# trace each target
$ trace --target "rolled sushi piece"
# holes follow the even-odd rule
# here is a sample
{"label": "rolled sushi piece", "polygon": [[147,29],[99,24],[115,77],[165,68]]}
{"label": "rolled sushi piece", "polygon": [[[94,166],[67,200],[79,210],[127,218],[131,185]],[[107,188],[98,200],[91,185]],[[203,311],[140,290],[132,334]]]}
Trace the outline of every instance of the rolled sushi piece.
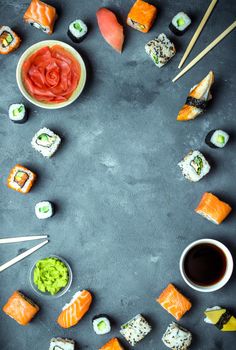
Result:
{"label": "rolled sushi piece", "polygon": [[179,36],[183,35],[188,29],[191,23],[191,19],[190,18],[187,14],[183,12],[180,12],[174,16],[169,26],[169,29],[175,34]]}
{"label": "rolled sushi piece", "polygon": [[210,147],[213,148],[224,148],[229,140],[229,134],[222,130],[211,130],[207,135],[205,139],[206,144]]}
{"label": "rolled sushi piece", "polygon": [[186,329],[180,326],[176,323],[172,322],[168,327],[162,338],[162,342],[169,348],[173,350],[186,350],[190,347],[192,340],[192,334]]}
{"label": "rolled sushi piece", "polygon": [[70,23],[70,24],[68,28],[68,32],[67,33],[69,37],[73,42],[78,43],[82,41],[85,37],[88,31],[87,25],[81,20],[79,19],[77,19]]}
{"label": "rolled sushi piece", "polygon": [[109,333],[111,330],[111,326],[110,321],[107,315],[103,314],[102,314],[94,317],[92,321],[93,325],[93,328],[96,334],[101,335],[103,335]]}
{"label": "rolled sushi piece", "polygon": [[166,35],[162,33],[156,38],[148,42],[145,46],[145,50],[146,52],[150,57],[156,66],[160,68],[163,66],[175,55],[176,51],[174,44],[168,39]]}
{"label": "rolled sushi piece", "polygon": [[54,155],[54,154],[57,150],[61,142],[61,138],[48,128],[42,128],[36,133],[31,142],[32,147],[43,155],[44,157],[49,158]]}
{"label": "rolled sushi piece", "polygon": [[150,325],[146,320],[140,313],[133,318],[125,324],[122,325],[121,328],[120,332],[127,341],[131,346],[135,346],[136,344],[142,340],[150,333],[152,329]]}
{"label": "rolled sushi piece", "polygon": [[48,201],[42,201],[38,203],[37,203],[35,207],[35,213],[38,219],[46,219],[52,217],[54,214],[54,207],[52,203]]}
{"label": "rolled sushi piece", "polygon": [[182,161],[177,164],[181,168],[183,176],[190,181],[195,182],[201,180],[204,176],[208,174],[210,170],[210,166],[203,154],[197,150],[193,151],[191,151],[186,155]]}
{"label": "rolled sushi piece", "polygon": [[9,107],[9,112],[8,110],[9,117],[12,122],[21,124],[26,122],[28,118],[25,106],[23,105],[25,104],[11,104]]}
{"label": "rolled sushi piece", "polygon": [[8,54],[13,51],[17,49],[20,45],[21,41],[20,37],[8,26],[0,26],[0,54]]}
{"label": "rolled sushi piece", "polygon": [[236,331],[236,318],[232,315],[230,311],[226,309],[219,306],[216,306],[211,308],[207,308],[204,313],[206,317],[204,320],[207,323],[215,325],[218,329],[225,332],[226,331]]}
{"label": "rolled sushi piece", "polygon": [[49,350],[74,350],[75,348],[75,342],[73,340],[60,338],[52,338],[50,342],[50,345]]}

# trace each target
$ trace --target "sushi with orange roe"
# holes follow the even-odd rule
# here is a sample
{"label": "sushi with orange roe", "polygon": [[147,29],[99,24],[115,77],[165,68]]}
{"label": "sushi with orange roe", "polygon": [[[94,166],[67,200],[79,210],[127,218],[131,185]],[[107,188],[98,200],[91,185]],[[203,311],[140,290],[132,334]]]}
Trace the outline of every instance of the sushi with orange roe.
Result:
{"label": "sushi with orange roe", "polygon": [[121,345],[118,339],[116,338],[112,338],[111,340],[107,342],[104,346],[103,346],[98,350],[124,350],[124,349]]}
{"label": "sushi with orange roe", "polygon": [[24,21],[48,34],[53,34],[54,24],[58,16],[57,15],[56,9],[52,6],[45,3],[39,0],[32,0],[29,6],[24,15]]}
{"label": "sushi with orange roe", "polygon": [[19,36],[8,26],[1,26],[0,29],[0,54],[6,55],[15,50],[18,48],[21,42],[21,40]]}
{"label": "sushi with orange roe", "polygon": [[142,0],[137,0],[129,11],[127,19],[127,24],[133,28],[139,31],[146,33],[150,30],[156,18],[157,13],[157,9],[154,5],[150,4],[149,3]]}

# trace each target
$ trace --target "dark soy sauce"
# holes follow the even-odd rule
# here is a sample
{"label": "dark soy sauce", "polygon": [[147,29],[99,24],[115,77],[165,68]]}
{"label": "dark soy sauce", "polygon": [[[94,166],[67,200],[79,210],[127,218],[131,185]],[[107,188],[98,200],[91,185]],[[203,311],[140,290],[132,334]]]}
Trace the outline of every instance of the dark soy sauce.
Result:
{"label": "dark soy sauce", "polygon": [[218,247],[212,244],[204,243],[195,246],[188,252],[184,260],[184,269],[187,276],[192,282],[198,285],[205,286],[210,286],[215,284],[220,281],[223,277],[225,273],[227,265],[226,257],[223,251]]}

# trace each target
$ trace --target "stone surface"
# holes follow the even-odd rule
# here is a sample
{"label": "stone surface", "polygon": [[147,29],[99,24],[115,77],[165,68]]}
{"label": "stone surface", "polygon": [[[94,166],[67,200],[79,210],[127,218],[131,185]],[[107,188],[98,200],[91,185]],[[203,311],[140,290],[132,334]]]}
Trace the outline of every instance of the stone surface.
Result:
{"label": "stone surface", "polygon": [[[98,350],[111,336],[119,336],[119,326],[140,312],[153,324],[153,332],[135,348],[148,350],[165,349],[160,337],[173,319],[154,300],[169,282],[176,284],[193,303],[193,308],[179,323],[193,332],[193,350],[234,350],[235,334],[224,334],[203,322],[203,312],[206,307],[218,305],[229,307],[236,313],[235,301],[236,283],[235,273],[226,288],[211,294],[193,292],[182,280],[178,268],[178,261],[185,246],[194,240],[207,237],[216,238],[227,244],[235,256],[236,252],[235,233],[235,212],[219,227],[193,213],[204,191],[211,191],[235,206],[235,128],[235,54],[236,49],[235,32],[230,35],[194,68],[174,85],[171,81],[178,71],[177,66],[209,2],[204,0],[189,2],[181,0],[155,1],[160,11],[151,33],[143,34],[125,26],[126,39],[123,54],[119,55],[108,46],[98,31],[95,14],[99,7],[106,6],[115,11],[123,24],[133,1],[125,0],[88,0],[47,1],[56,6],[60,15],[51,38],[71,43],[83,55],[88,71],[88,78],[85,90],[76,103],[62,110],[48,111],[33,106],[25,101],[18,90],[15,78],[15,69],[20,56],[29,46],[39,41],[48,39],[47,35],[23,23],[22,17],[30,1],[1,0],[0,23],[10,25],[23,39],[22,45],[15,53],[0,57],[0,209],[1,236],[48,233],[51,242],[40,251],[0,274],[0,306],[2,307],[14,290],[19,289],[40,305],[41,311],[28,327],[23,328],[0,312],[0,336],[1,350],[48,349],[50,339],[54,335],[76,339],[79,349]],[[72,265],[74,279],[70,291],[62,298],[48,300],[35,295],[29,284],[29,271],[34,261],[53,253],[63,257]],[[176,121],[178,111],[184,102],[190,88],[204,77],[212,68],[217,76],[213,91],[213,102],[207,113],[192,122],[180,123]],[[94,295],[94,303],[90,311],[78,326],[65,332],[57,326],[56,319],[63,305],[81,288],[88,288]],[[191,55],[193,57],[235,20],[236,2],[224,0],[219,2]],[[201,150],[213,166],[210,174],[197,184],[190,183],[182,177],[177,163],[192,148]],[[175,42],[178,52],[171,62],[159,71],[144,52],[146,42],[163,31]],[[38,174],[38,181],[31,193],[25,196],[8,189],[5,185],[9,170],[17,163],[27,166]],[[45,159],[31,148],[30,142],[35,132],[46,125],[63,137],[61,148],[51,160]],[[186,11],[194,19],[191,28],[181,39],[169,33],[168,25],[172,17],[180,10]],[[89,34],[84,42],[77,45],[70,42],[66,34],[68,23],[77,17],[84,19],[89,25]],[[205,135],[213,128],[221,128],[229,132],[232,138],[224,150],[209,149],[204,143]],[[31,113],[25,125],[14,125],[7,117],[8,104],[24,100]],[[92,330],[91,319],[97,313],[107,313],[115,320],[111,335],[99,337]],[[34,214],[35,202],[46,199],[56,203],[56,215],[49,220],[39,221]],[[0,258],[1,264],[35,243],[0,246]]]}

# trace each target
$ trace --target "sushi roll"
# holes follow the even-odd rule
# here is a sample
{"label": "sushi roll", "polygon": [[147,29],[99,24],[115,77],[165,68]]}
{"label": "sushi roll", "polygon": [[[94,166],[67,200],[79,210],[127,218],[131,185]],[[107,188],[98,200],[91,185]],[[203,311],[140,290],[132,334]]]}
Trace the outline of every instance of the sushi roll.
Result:
{"label": "sushi roll", "polygon": [[162,33],[156,38],[148,42],[145,46],[145,50],[146,52],[150,57],[156,66],[160,68],[163,66],[175,55],[176,51],[174,44],[168,39],[166,35]]}
{"label": "sushi roll", "polygon": [[24,20],[31,25],[36,28],[39,29],[48,34],[52,34],[53,32],[54,24],[58,16],[57,15],[56,9],[52,6],[45,3],[39,0],[32,0],[29,6],[24,15]]}
{"label": "sushi roll", "polygon": [[18,164],[16,166],[12,168],[8,177],[7,183],[8,187],[14,190],[24,194],[29,192],[34,183],[36,179],[36,174],[35,174],[30,170]]}
{"label": "sushi roll", "polygon": [[54,154],[57,150],[61,142],[61,138],[48,128],[42,128],[36,133],[31,142],[32,147],[37,151],[41,153],[44,157],[49,158],[54,155]]}
{"label": "sushi roll", "polygon": [[224,308],[218,307],[220,306],[216,306],[211,308],[207,308],[204,313],[206,317],[204,320],[207,323],[215,325],[218,329],[224,332],[231,331],[236,331],[236,318],[232,315],[230,311]]}
{"label": "sushi roll", "polygon": [[162,342],[169,348],[173,350],[186,350],[190,347],[192,340],[192,334],[186,329],[180,326],[176,323],[172,322],[168,327],[162,338]]}
{"label": "sushi roll", "polygon": [[181,168],[183,176],[190,181],[195,182],[201,180],[204,176],[208,174],[210,170],[210,166],[203,154],[197,150],[193,151],[191,151],[186,155],[182,161],[177,164]]}
{"label": "sushi roll", "polygon": [[38,312],[39,311],[39,307],[32,301],[25,296],[20,292],[19,291],[15,291],[9,299],[3,308],[3,312],[13,319],[18,323],[23,326],[25,326],[29,323],[30,323],[33,318]]}
{"label": "sushi roll", "polygon": [[27,115],[26,110],[24,104],[11,104],[9,108],[9,117],[12,122],[17,123],[21,124],[26,122],[28,118]]}
{"label": "sushi roll", "polygon": [[93,327],[94,330],[96,334],[101,335],[103,335],[109,333],[111,330],[111,325],[109,319],[107,315],[101,314],[102,315],[95,316],[92,321]]}
{"label": "sushi roll", "polygon": [[52,217],[54,214],[54,208],[52,203],[48,201],[42,201],[38,203],[37,203],[35,207],[35,213],[38,219],[46,219]]}
{"label": "sushi roll", "polygon": [[20,38],[10,27],[6,26],[0,26],[0,54],[8,54],[18,48],[21,42],[21,40]]}
{"label": "sushi roll", "polygon": [[183,12],[180,12],[174,16],[169,26],[169,29],[175,34],[179,36],[183,35],[187,30],[189,27],[191,23],[191,20],[189,16]]}
{"label": "sushi roll", "polygon": [[105,345],[104,345],[98,350],[124,350],[124,349],[121,345],[118,339],[116,338],[112,338],[112,339],[108,341]]}
{"label": "sushi roll", "polygon": [[85,37],[87,33],[88,29],[87,26],[82,20],[78,19],[69,24],[68,31],[67,33],[70,39],[74,42],[78,43],[82,41]]}
{"label": "sushi roll", "polygon": [[52,338],[50,342],[50,345],[49,350],[74,350],[75,348],[75,342],[72,340],[68,339],[56,338]]}
{"label": "sushi roll", "polygon": [[127,19],[127,24],[133,28],[139,31],[146,33],[150,30],[156,18],[157,12],[157,8],[153,5],[146,2],[142,0],[137,0],[132,7],[129,12]]}
{"label": "sushi roll", "polygon": [[146,320],[140,313],[133,318],[125,324],[122,325],[121,328],[120,332],[127,341],[128,341],[131,346],[135,346],[136,344],[142,340],[150,333],[152,329],[150,325]]}
{"label": "sushi roll", "polygon": [[229,134],[222,130],[211,130],[207,135],[205,140],[206,144],[212,148],[224,148],[229,140]]}

